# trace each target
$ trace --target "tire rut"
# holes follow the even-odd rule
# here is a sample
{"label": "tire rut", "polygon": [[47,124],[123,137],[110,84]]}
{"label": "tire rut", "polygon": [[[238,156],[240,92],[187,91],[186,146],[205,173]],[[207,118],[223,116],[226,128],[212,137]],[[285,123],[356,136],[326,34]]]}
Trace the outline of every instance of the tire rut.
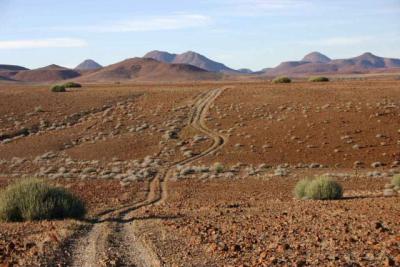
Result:
{"label": "tire rut", "polygon": [[133,212],[143,207],[148,207],[155,204],[160,204],[166,201],[168,195],[167,183],[176,166],[189,164],[217,151],[225,144],[227,140],[225,136],[213,131],[206,126],[205,118],[211,105],[219,95],[223,92],[225,88],[213,89],[196,97],[190,117],[189,122],[189,126],[205,134],[213,139],[213,144],[207,149],[199,154],[189,158],[172,163],[162,171],[150,182],[149,191],[145,200],[122,208],[108,211],[102,214],[87,234],[75,242],[73,246],[72,259],[71,266],[78,267],[113,266],[136,266],[140,267],[155,266],[164,266],[162,261],[146,241],[141,238],[138,232]]}

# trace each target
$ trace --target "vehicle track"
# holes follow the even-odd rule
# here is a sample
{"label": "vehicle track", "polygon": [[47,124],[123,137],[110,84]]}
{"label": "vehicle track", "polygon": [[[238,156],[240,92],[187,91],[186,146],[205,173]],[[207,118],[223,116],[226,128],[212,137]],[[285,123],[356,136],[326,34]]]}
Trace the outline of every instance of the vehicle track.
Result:
{"label": "vehicle track", "polygon": [[164,266],[163,262],[144,240],[139,237],[134,220],[134,211],[144,207],[165,202],[168,196],[167,191],[168,179],[172,174],[176,166],[189,164],[219,150],[227,141],[226,137],[206,127],[205,118],[210,107],[217,97],[222,93],[225,88],[213,89],[196,97],[190,117],[189,122],[189,126],[205,134],[213,139],[213,144],[207,149],[199,154],[189,158],[175,162],[169,165],[162,171],[150,182],[149,191],[145,200],[119,209],[111,210],[103,213],[87,234],[76,241],[73,246],[71,266],[82,267],[109,266],[136,266],[140,267],[155,266]]}

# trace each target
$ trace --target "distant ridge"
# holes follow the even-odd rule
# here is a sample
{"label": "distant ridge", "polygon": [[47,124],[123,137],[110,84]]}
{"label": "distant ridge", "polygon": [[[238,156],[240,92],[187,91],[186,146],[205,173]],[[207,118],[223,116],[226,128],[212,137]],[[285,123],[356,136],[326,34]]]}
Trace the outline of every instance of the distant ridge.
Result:
{"label": "distant ridge", "polygon": [[301,60],[304,61],[310,62],[313,63],[328,63],[332,60],[330,58],[323,54],[319,52],[313,52],[308,54]]}
{"label": "distant ridge", "polygon": [[396,68],[400,68],[400,59],[386,58],[380,57],[368,52],[356,57],[345,59],[336,59],[332,60],[328,57],[318,52],[312,52],[299,61],[293,61],[283,62],[276,67],[264,71],[265,75],[273,76],[280,75],[297,75],[324,74],[322,73],[331,74],[355,74],[360,73],[381,72]]}
{"label": "distant ridge", "polygon": [[27,68],[21,66],[13,65],[0,64],[0,80],[12,81],[13,79],[12,77],[18,73],[19,71],[28,70]]}
{"label": "distant ridge", "polygon": [[187,81],[210,80],[216,80],[221,78],[221,75],[207,71],[198,67],[186,64],[170,64],[162,62],[149,58],[131,58],[118,63],[113,64],[86,75],[84,75],[78,80],[87,81],[101,81],[105,82],[116,81]]}
{"label": "distant ridge", "polygon": [[172,54],[167,52],[155,50],[148,53],[143,57],[146,58],[151,58],[157,60],[161,62],[169,63],[173,63],[173,62],[177,56],[177,54]]}
{"label": "distant ridge", "polygon": [[31,82],[52,82],[69,79],[75,78],[81,75],[78,72],[58,65],[53,64],[48,66],[41,68],[30,70],[26,70],[20,71],[10,78],[14,79],[12,80]]}
{"label": "distant ridge", "polygon": [[251,69],[245,68],[244,68],[237,70],[239,73],[244,74],[250,74],[254,73]]}
{"label": "distant ridge", "polygon": [[91,59],[87,59],[85,60],[77,66],[76,65],[75,70],[96,70],[102,68],[102,66],[98,63],[95,61]]}
{"label": "distant ridge", "polygon": [[151,58],[163,62],[167,63],[184,64],[192,65],[205,70],[213,72],[232,73],[240,73],[235,70],[228,67],[221,63],[212,60],[198,53],[191,51],[186,52],[182,54],[172,54],[167,52],[154,50],[148,53],[143,58]]}
{"label": "distant ridge", "polygon": [[20,66],[16,65],[12,65],[0,64],[0,71],[15,71],[28,70],[27,68]]}

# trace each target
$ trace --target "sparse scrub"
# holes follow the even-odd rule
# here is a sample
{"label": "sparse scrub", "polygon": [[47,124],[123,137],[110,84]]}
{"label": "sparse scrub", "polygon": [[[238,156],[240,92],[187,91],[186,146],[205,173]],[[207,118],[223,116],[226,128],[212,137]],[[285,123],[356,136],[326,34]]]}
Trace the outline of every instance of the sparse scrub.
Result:
{"label": "sparse scrub", "polygon": [[309,184],[310,184],[311,181],[312,180],[307,178],[307,179],[300,180],[296,185],[294,191],[295,197],[299,199],[304,199],[302,198],[306,197],[306,189]]}
{"label": "sparse scrub", "polygon": [[310,82],[328,82],[330,81],[328,77],[318,76],[320,77],[311,77],[307,80]]}
{"label": "sparse scrub", "polygon": [[321,200],[340,199],[343,194],[343,190],[341,185],[335,181],[323,176],[317,178],[313,180],[309,179],[304,179],[299,181],[296,185],[294,191],[295,197],[299,199],[305,199],[303,198],[310,199]]}
{"label": "sparse scrub", "polygon": [[395,175],[392,179],[391,183],[395,186],[400,187],[400,175]]}
{"label": "sparse scrub", "polygon": [[66,92],[66,90],[65,86],[61,85],[54,85],[51,89],[52,92],[58,92],[56,93],[61,92]]}
{"label": "sparse scrub", "polygon": [[281,83],[291,83],[291,79],[287,77],[278,77],[274,79],[273,80],[272,82],[276,84]]}
{"label": "sparse scrub", "polygon": [[343,190],[341,185],[335,181],[326,177],[318,177],[312,181],[307,185],[305,189],[305,193],[306,197],[310,199],[323,200],[339,199],[341,198],[343,194]]}
{"label": "sparse scrub", "polygon": [[40,106],[36,106],[38,107],[35,107],[34,111],[38,113],[41,112],[43,112],[44,111],[42,107]]}
{"label": "sparse scrub", "polygon": [[48,185],[42,181],[34,179],[27,179],[10,185],[0,193],[0,221],[14,222],[19,221],[45,220],[71,218],[75,218],[78,219],[83,217],[86,211],[84,203],[72,194],[64,189]]}
{"label": "sparse scrub", "polygon": [[81,88],[82,86],[81,84],[74,82],[67,82],[69,83],[65,83],[63,86],[66,88]]}
{"label": "sparse scrub", "polygon": [[218,162],[214,164],[213,168],[216,173],[222,173],[224,170],[224,166],[220,163]]}

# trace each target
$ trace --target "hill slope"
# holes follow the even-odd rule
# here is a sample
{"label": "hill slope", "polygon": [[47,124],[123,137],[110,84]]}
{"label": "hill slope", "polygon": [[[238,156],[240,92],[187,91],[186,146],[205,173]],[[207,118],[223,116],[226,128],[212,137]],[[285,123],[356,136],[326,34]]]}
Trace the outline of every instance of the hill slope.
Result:
{"label": "hill slope", "polygon": [[28,70],[27,68],[20,66],[16,65],[12,65],[0,64],[0,71],[17,71]]}
{"label": "hill slope", "polygon": [[314,52],[307,55],[300,61],[296,61],[284,62],[274,68],[270,69],[265,72],[266,75],[299,75],[322,74],[322,73],[329,74],[333,74],[338,73],[343,74],[379,72],[389,70],[395,68],[400,68],[400,59],[387,58],[379,57],[370,53],[365,53],[356,57],[345,59],[338,59],[332,60],[319,52]]}
{"label": "hill slope", "polygon": [[78,80],[95,82],[102,81],[185,81],[208,80],[214,80],[219,79],[221,75],[209,72],[194,66],[185,64],[168,64],[153,59],[145,58],[131,58],[115,64],[108,66],[89,74],[83,76]]}
{"label": "hill slope", "polygon": [[302,61],[306,61],[314,63],[328,63],[332,60],[330,58],[323,54],[319,52],[313,52],[311,53],[306,55],[302,60]]}
{"label": "hill slope", "polygon": [[13,80],[13,76],[17,74],[20,71],[28,70],[27,68],[20,66],[14,65],[10,65],[0,64],[0,80],[5,80],[9,81]]}
{"label": "hill slope", "polygon": [[69,79],[77,77],[81,75],[76,71],[53,64],[46,67],[37,69],[20,71],[11,78],[18,81],[35,82],[52,82]]}
{"label": "hill slope", "polygon": [[84,61],[77,66],[76,65],[75,70],[94,70],[102,68],[102,66],[93,60],[89,59],[88,59]]}
{"label": "hill slope", "polygon": [[173,63],[174,60],[177,56],[177,54],[172,54],[167,52],[155,50],[155,51],[148,52],[144,57],[145,58],[151,58],[157,60],[161,62],[169,63]]}
{"label": "hill slope", "polygon": [[202,69],[213,72],[232,73],[237,73],[237,71],[230,68],[221,63],[212,60],[200,54],[190,51],[186,52],[182,54],[171,54],[167,52],[159,51],[151,51],[144,56],[144,58],[151,58],[163,62],[167,63],[182,64],[186,64],[190,65],[195,66]]}

